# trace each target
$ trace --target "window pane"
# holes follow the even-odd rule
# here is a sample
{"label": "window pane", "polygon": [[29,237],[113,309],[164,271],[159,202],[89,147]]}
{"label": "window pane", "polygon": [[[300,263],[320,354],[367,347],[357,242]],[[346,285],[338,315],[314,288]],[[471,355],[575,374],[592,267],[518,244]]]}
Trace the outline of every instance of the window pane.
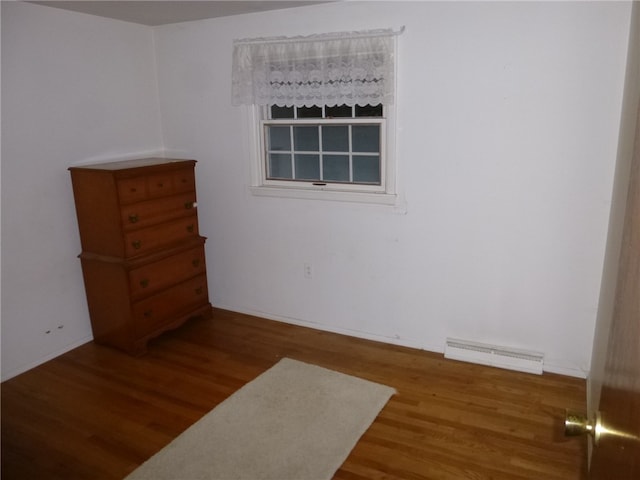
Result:
{"label": "window pane", "polygon": [[345,105],[337,105],[332,107],[325,107],[325,118],[349,117],[352,117],[352,107]]}
{"label": "window pane", "polygon": [[294,127],[294,138],[295,150],[300,151],[319,151],[319,135],[317,126],[306,126],[302,127]]}
{"label": "window pane", "polygon": [[269,178],[290,179],[292,178],[292,171],[291,154],[269,154],[268,176]]}
{"label": "window pane", "polygon": [[323,155],[323,180],[328,181],[349,182],[349,159],[348,155]]}
{"label": "window pane", "polygon": [[303,180],[320,180],[319,155],[301,154],[295,154],[295,172],[296,170],[295,178]]}
{"label": "window pane", "polygon": [[382,104],[378,104],[376,105],[368,105],[364,106],[356,105],[355,108],[355,117],[382,117],[383,111]]}
{"label": "window pane", "polygon": [[267,127],[268,131],[268,135],[269,143],[267,149],[273,151],[291,151],[290,128],[287,126],[279,127],[273,126],[271,127]]}
{"label": "window pane", "polygon": [[[356,106],[337,105],[332,107],[285,107],[269,106],[269,113],[280,121],[265,122],[266,163],[265,167],[267,179],[276,181],[296,181],[301,183],[330,182],[348,189],[348,184],[357,184],[363,186],[370,186],[372,191],[378,191],[377,187],[383,185],[382,148],[384,130],[382,120],[374,116],[382,114],[383,107],[380,105]],[[374,115],[366,119],[352,119],[357,109],[360,116]],[[298,121],[298,112],[307,118]],[[323,110],[326,115],[326,120],[319,118]],[[292,108],[296,118],[285,118],[291,115]],[[356,189],[369,191],[360,187]]]}
{"label": "window pane", "polygon": [[279,119],[294,118],[294,107],[292,106],[289,107],[285,106],[282,107],[273,105],[275,106],[271,106],[271,119]]}
{"label": "window pane", "polygon": [[352,133],[353,137],[352,142],[352,147],[354,152],[367,152],[378,153],[380,150],[380,127],[377,125],[354,125],[352,128]]}
{"label": "window pane", "polygon": [[365,156],[353,155],[353,182],[364,183],[380,184],[380,157],[376,155],[374,156]]}
{"label": "window pane", "polygon": [[297,107],[297,118],[322,118],[322,108],[317,106],[310,107]]}
{"label": "window pane", "polygon": [[322,126],[322,146],[323,151],[342,152],[349,152],[349,127],[345,125],[339,126]]}

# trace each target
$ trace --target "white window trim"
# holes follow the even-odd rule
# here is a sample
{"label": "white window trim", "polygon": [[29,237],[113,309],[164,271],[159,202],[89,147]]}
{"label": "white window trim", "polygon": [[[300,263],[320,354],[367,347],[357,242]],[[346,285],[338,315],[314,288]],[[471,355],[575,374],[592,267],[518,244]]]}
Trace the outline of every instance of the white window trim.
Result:
{"label": "white window trim", "polygon": [[249,188],[252,194],[258,196],[352,202],[386,205],[396,205],[398,198],[396,187],[396,118],[395,105],[384,105],[385,133],[383,143],[385,162],[382,180],[384,191],[376,192],[364,190],[357,185],[315,185],[308,183],[266,181],[266,163],[263,157],[263,141],[262,136],[263,128],[262,107],[256,106],[245,106],[249,137],[249,154],[251,162],[251,179]]}

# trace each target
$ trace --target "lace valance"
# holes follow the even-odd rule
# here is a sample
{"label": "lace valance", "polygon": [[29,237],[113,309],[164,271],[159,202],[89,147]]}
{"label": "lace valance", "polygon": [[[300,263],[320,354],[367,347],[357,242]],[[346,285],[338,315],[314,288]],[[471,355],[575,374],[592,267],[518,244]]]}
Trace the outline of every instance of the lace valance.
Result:
{"label": "lace valance", "polygon": [[283,37],[233,41],[232,104],[237,105],[264,105],[273,104],[281,106],[343,105],[392,104],[394,100],[395,50],[395,38],[398,34],[390,29],[350,33],[328,34],[289,38]]}

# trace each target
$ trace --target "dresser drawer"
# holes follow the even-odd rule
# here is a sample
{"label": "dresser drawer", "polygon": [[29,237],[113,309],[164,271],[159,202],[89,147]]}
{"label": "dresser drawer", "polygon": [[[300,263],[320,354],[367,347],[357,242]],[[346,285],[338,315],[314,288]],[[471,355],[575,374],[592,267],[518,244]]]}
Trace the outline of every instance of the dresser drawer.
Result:
{"label": "dresser drawer", "polygon": [[118,198],[122,204],[134,203],[135,202],[142,201],[148,198],[147,191],[146,180],[146,176],[140,176],[136,177],[119,179],[117,183]]}
{"label": "dresser drawer", "polygon": [[185,251],[159,261],[130,271],[129,273],[130,289],[133,297],[139,297],[151,294],[187,279],[205,272],[205,255],[203,245],[195,248]]}
{"label": "dresser drawer", "polygon": [[159,197],[173,194],[174,189],[173,188],[173,177],[172,172],[164,172],[162,173],[155,174],[147,176],[147,187],[150,199],[151,198]]}
{"label": "dresser drawer", "polygon": [[191,238],[198,236],[198,223],[197,216],[193,215],[184,218],[133,231],[125,234],[125,253],[126,257],[131,257],[151,252],[160,248],[166,246]]}
{"label": "dresser drawer", "polygon": [[131,230],[163,222],[180,217],[193,215],[195,214],[196,198],[195,192],[189,192],[187,193],[123,206],[121,212],[122,224],[125,230]]}
{"label": "dresser drawer", "polygon": [[166,172],[150,175],[147,179],[147,189],[150,198],[154,198],[169,195],[176,193],[191,191],[195,190],[195,179],[193,169],[189,168]]}
{"label": "dresser drawer", "polygon": [[173,172],[173,176],[172,180],[175,193],[179,193],[186,192],[195,191],[196,187],[195,182],[195,176],[193,168],[184,168]]}
{"label": "dresser drawer", "polygon": [[118,179],[117,184],[118,195],[121,204],[125,205],[150,199],[163,197],[181,193],[195,191],[195,178],[193,168],[181,168],[181,169],[165,171],[132,177]]}
{"label": "dresser drawer", "polygon": [[146,299],[134,303],[132,308],[136,335],[141,336],[149,334],[169,321],[177,315],[181,315],[187,313],[191,310],[208,303],[208,293],[206,276],[202,275],[172,287]]}

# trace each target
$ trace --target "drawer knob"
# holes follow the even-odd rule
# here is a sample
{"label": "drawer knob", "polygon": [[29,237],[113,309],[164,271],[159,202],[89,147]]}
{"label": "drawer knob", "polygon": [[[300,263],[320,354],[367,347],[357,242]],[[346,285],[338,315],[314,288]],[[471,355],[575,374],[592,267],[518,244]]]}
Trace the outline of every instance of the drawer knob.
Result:
{"label": "drawer knob", "polygon": [[142,288],[147,288],[149,285],[149,280],[147,279],[142,279],[139,283]]}
{"label": "drawer knob", "polygon": [[153,312],[151,309],[149,310],[147,310],[143,312],[144,317],[148,318],[152,316]]}
{"label": "drawer knob", "polygon": [[203,292],[203,287],[198,287],[195,289],[195,293],[198,295],[202,294]]}
{"label": "drawer knob", "polygon": [[129,215],[129,219],[130,223],[137,223],[139,219],[138,215],[136,214],[131,214],[133,215]]}
{"label": "drawer knob", "polygon": [[186,229],[189,233],[193,233],[194,231],[194,226],[195,225],[191,224],[187,226]]}
{"label": "drawer knob", "polygon": [[185,209],[191,209],[195,207],[196,205],[196,203],[194,202],[185,202],[184,207],[185,205]]}
{"label": "drawer knob", "polygon": [[198,267],[200,264],[200,259],[193,259],[192,262],[193,267]]}
{"label": "drawer knob", "polygon": [[163,188],[164,184],[162,182],[158,182],[157,186],[160,188]]}
{"label": "drawer knob", "polygon": [[135,240],[137,241],[133,241],[132,244],[133,248],[137,250],[138,249],[140,249],[142,245],[140,240]]}

